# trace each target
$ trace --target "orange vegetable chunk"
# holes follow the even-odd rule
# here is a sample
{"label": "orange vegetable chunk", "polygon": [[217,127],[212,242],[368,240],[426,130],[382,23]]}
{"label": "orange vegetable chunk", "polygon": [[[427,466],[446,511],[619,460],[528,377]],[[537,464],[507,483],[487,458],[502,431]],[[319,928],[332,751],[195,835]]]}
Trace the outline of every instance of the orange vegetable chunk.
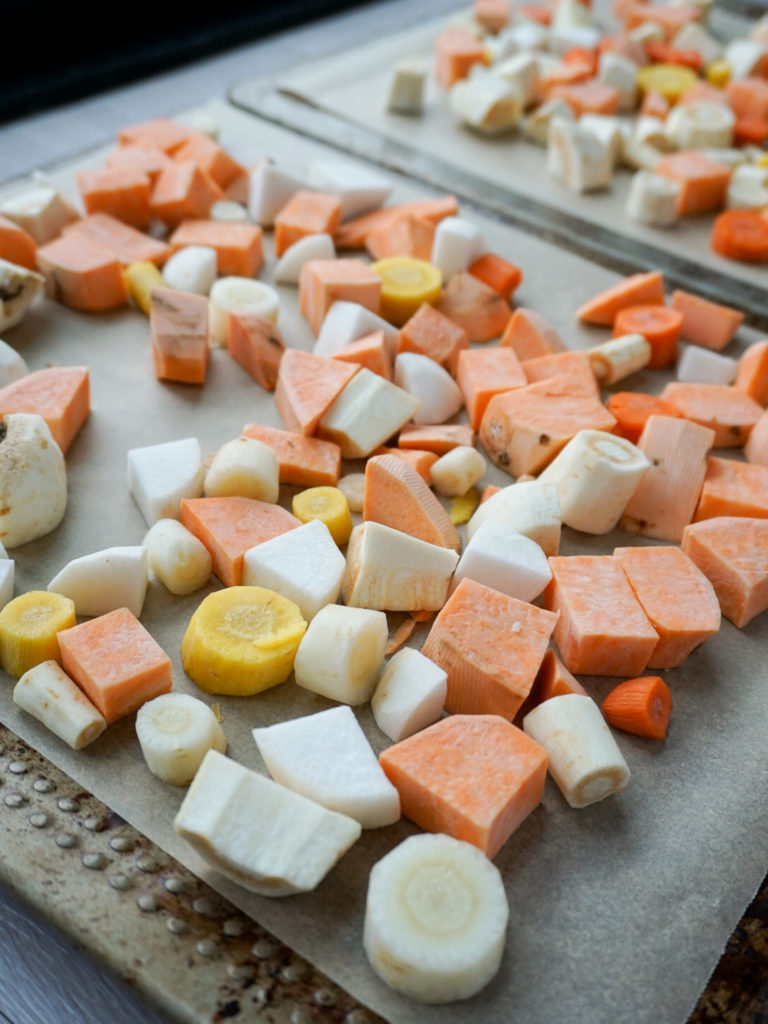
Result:
{"label": "orange vegetable chunk", "polygon": [[638,305],[624,308],[617,313],[614,323],[613,336],[618,337],[631,334],[640,334],[647,340],[651,348],[651,356],[647,366],[652,369],[668,367],[673,364],[677,356],[677,348],[683,324],[683,314],[679,310],[659,305]]}
{"label": "orange vegetable chunk", "polygon": [[58,632],[58,638],[63,668],[96,707],[109,724],[134,712],[147,701],[172,690],[172,663],[168,656],[133,614],[127,608],[121,608]]}
{"label": "orange vegetable chunk", "polygon": [[299,520],[280,506],[244,497],[235,496],[186,499],[181,500],[180,520],[207,548],[212,558],[214,572],[225,586],[238,586],[242,583],[243,560],[245,553],[252,547],[301,525]]}
{"label": "orange vegetable chunk", "polygon": [[425,831],[444,833],[473,844],[492,858],[516,829],[541,801],[548,762],[547,752],[521,730],[497,715],[452,715],[384,750],[379,759],[384,772],[399,792],[403,813]]}
{"label": "orange vegetable chunk", "polygon": [[366,247],[368,235],[384,228],[403,216],[411,216],[428,221],[434,225],[447,216],[455,216],[458,212],[458,202],[455,196],[447,195],[435,199],[407,202],[372,211],[349,220],[340,226],[334,237],[336,248],[362,249]]}
{"label": "orange vegetable chunk", "polygon": [[577,318],[584,322],[600,325],[612,326],[619,311],[628,307],[640,305],[664,305],[665,301],[663,275],[659,270],[631,275],[580,306],[576,312]]}
{"label": "orange vegetable chunk", "polygon": [[676,290],[672,295],[671,306],[683,314],[681,337],[686,341],[717,351],[723,349],[734,336],[744,320],[744,314],[732,308],[706,300],[700,297],[681,290]]}
{"label": "orange vegetable chunk", "polygon": [[273,322],[256,314],[231,312],[228,321],[228,352],[264,389],[272,391],[276,388],[279,366],[286,346],[278,328]]}
{"label": "orange vegetable chunk", "polygon": [[429,262],[431,257],[435,228],[435,224],[425,218],[406,213],[386,221],[365,236],[365,246],[375,261],[395,256],[408,256]]}
{"label": "orange vegetable chunk", "polygon": [[448,28],[437,39],[435,49],[435,75],[438,82],[447,89],[457,81],[466,77],[474,64],[485,63],[485,50],[482,42],[466,29],[460,28]]}
{"label": "orange vegetable chunk", "polygon": [[683,419],[654,414],[649,417],[637,445],[649,460],[650,466],[626,506],[620,522],[621,529],[641,535],[679,543],[685,526],[692,521],[706,473],[706,459],[714,440],[714,431]]}
{"label": "orange vegetable chunk", "polygon": [[744,451],[747,462],[761,466],[768,467],[768,411],[766,411],[755,426],[745,446]]}
{"label": "orange vegetable chunk", "polygon": [[279,366],[275,395],[277,407],[287,427],[308,436],[314,433],[321,418],[349,381],[361,368],[357,365],[336,361],[297,349],[288,348],[284,353]]}
{"label": "orange vegetable chunk", "polygon": [[540,703],[555,696],[574,693],[589,696],[586,690],[565,666],[553,650],[549,649],[546,653],[537,677],[538,694]]}
{"label": "orange vegetable chunk", "polygon": [[298,190],[275,217],[274,224],[275,254],[279,257],[292,245],[306,236],[317,234],[328,234],[333,236],[340,224],[342,203],[338,196],[315,191]]}
{"label": "orange vegetable chunk", "polygon": [[729,82],[726,90],[729,103],[737,117],[752,117],[760,119],[768,119],[768,82],[763,78],[755,76],[750,76]]}
{"label": "orange vegetable chunk", "polygon": [[464,576],[436,617],[421,652],[447,672],[446,710],[453,714],[497,714],[511,721],[530,692],[540,667],[558,617],[555,613],[518,600]]}
{"label": "orange vegetable chunk", "polygon": [[487,31],[496,34],[506,27],[510,20],[512,13],[512,5],[511,0],[475,0],[473,11],[474,20],[484,27]]}
{"label": "orange vegetable chunk", "polygon": [[195,161],[222,189],[226,189],[232,182],[245,172],[245,168],[236,161],[216,142],[202,133],[196,132],[174,152],[174,159],[178,161]]}
{"label": "orange vegetable chunk", "polygon": [[714,590],[706,577],[678,546],[654,546],[650,547],[618,547],[614,552],[636,597],[653,627],[659,635],[659,641],[648,663],[648,667],[658,669],[675,667],[683,663],[695,649],[720,630],[720,610]]}
{"label": "orange vegetable chunk", "polygon": [[682,543],[683,550],[709,579],[716,593],[723,615],[739,628],[744,628],[755,616],[768,609],[768,519],[747,517],[722,516],[692,524],[685,528]]}
{"label": "orange vegetable chunk", "polygon": [[201,384],[206,380],[209,355],[208,330],[208,302],[207,297],[168,288],[157,287],[152,289],[150,301],[150,325],[153,363],[157,379],[184,383]]}
{"label": "orange vegetable chunk", "polygon": [[106,165],[111,168],[130,166],[144,173],[153,184],[162,170],[171,164],[171,159],[166,152],[159,147],[146,144],[133,143],[120,146],[108,154],[106,158]]}
{"label": "orange vegetable chunk", "polygon": [[157,147],[171,155],[194,134],[193,130],[179,123],[167,118],[157,118],[124,128],[119,133],[119,141],[121,145],[134,144]]}
{"label": "orange vegetable chunk", "polygon": [[407,425],[401,428],[398,438],[398,447],[406,449],[416,449],[430,451],[438,455],[442,455],[460,446],[474,446],[475,433],[470,426],[463,424],[439,424],[437,425]]}
{"label": "orange vegetable chunk", "polygon": [[493,462],[514,476],[539,473],[578,432],[585,429],[612,431],[616,421],[598,398],[584,392],[584,385],[563,374],[494,396],[490,399],[481,422],[479,437],[486,452]]}
{"label": "orange vegetable chunk", "polygon": [[760,263],[768,261],[768,222],[763,218],[762,214],[752,210],[731,209],[722,213],[715,219],[711,237],[711,248],[724,257],[743,262]]}
{"label": "orange vegetable chunk", "polygon": [[74,233],[62,236],[40,247],[37,254],[38,267],[46,278],[46,291],[50,296],[75,309],[91,312],[101,312],[116,308],[127,303],[128,296],[122,273],[121,263],[106,247],[83,236]]}
{"label": "orange vegetable chunk", "polygon": [[521,365],[528,383],[534,383],[552,378],[562,374],[568,376],[573,384],[579,383],[583,385],[584,393],[600,398],[600,390],[598,382],[593,371],[589,356],[585,350],[559,352],[523,360]]}
{"label": "orange vegetable chunk", "polygon": [[695,522],[722,516],[738,516],[768,518],[768,468],[734,460],[711,456],[707,463],[706,473],[694,519]]}
{"label": "orange vegetable chunk", "polygon": [[609,115],[615,114],[618,110],[621,98],[619,88],[592,80],[567,84],[560,84],[549,89],[547,94],[549,99],[556,98],[563,99],[571,108],[577,118],[586,113]]}
{"label": "orange vegetable chunk", "polygon": [[636,675],[644,671],[660,638],[636,598],[618,561],[610,556],[551,556],[549,561],[553,576],[543,595],[544,608],[561,613],[554,630],[554,638],[566,667],[572,672],[593,675],[621,676]]}
{"label": "orange vegetable chunk", "polygon": [[341,349],[331,354],[329,358],[357,365],[366,368],[387,380],[392,381],[392,363],[389,352],[389,345],[383,330],[376,330],[346,345]]}
{"label": "orange vegetable chunk", "polygon": [[761,340],[752,344],[744,351],[739,359],[737,375],[734,386],[764,406],[768,405],[768,340]]}
{"label": "orange vegetable chunk", "polygon": [[420,474],[404,460],[392,455],[377,455],[369,458],[366,463],[363,511],[363,520],[374,521],[401,531],[420,540],[459,551],[461,545],[460,537],[447,512]]}
{"label": "orange vegetable chunk", "polygon": [[661,395],[662,399],[670,403],[683,418],[712,429],[715,433],[714,447],[739,447],[745,444],[752,430],[762,415],[763,409],[756,401],[735,387],[722,385],[680,382],[673,381],[666,385]]}
{"label": "orange vegetable chunk", "polygon": [[603,701],[602,710],[607,722],[612,726],[635,735],[657,739],[665,739],[672,707],[672,698],[668,687],[659,676],[645,676],[625,681],[613,689]]}
{"label": "orange vegetable chunk", "polygon": [[33,237],[12,220],[0,215],[0,258],[31,270],[37,270],[37,245]]}
{"label": "orange vegetable chunk", "polygon": [[453,275],[442,293],[437,305],[437,309],[466,332],[470,342],[486,342],[498,337],[503,333],[511,315],[511,310],[508,304],[500,294],[473,275],[464,270]]}
{"label": "orange vegetable chunk", "polygon": [[217,269],[219,274],[247,277],[255,277],[263,264],[262,231],[260,226],[248,223],[227,222],[201,219],[202,220],[184,220],[176,229],[170,239],[171,251],[175,252],[186,246],[204,246],[214,249],[217,254]]}
{"label": "orange vegetable chunk", "polygon": [[678,414],[673,406],[654,395],[650,395],[643,392],[615,392],[607,399],[606,406],[617,420],[613,433],[625,438],[634,444],[638,442],[647,421],[651,415],[661,415],[677,418]]}
{"label": "orange vegetable chunk", "polygon": [[430,469],[439,458],[435,453],[416,449],[402,449],[393,447],[382,446],[371,453],[375,456],[382,455],[391,455],[401,459],[419,474],[426,484],[431,485]]}
{"label": "orange vegetable chunk", "polygon": [[312,260],[303,265],[300,274],[299,294],[300,310],[310,324],[315,334],[319,333],[322,322],[334,301],[346,301],[358,303],[378,315],[382,280],[364,261],[357,259],[337,259],[332,260]]}
{"label": "orange vegetable chunk", "polygon": [[558,332],[542,315],[533,310],[520,306],[513,313],[502,336],[500,346],[512,348],[521,361],[541,357],[564,350],[565,346]]}
{"label": "orange vegetable chunk", "polygon": [[473,349],[460,352],[459,357],[457,382],[462,394],[472,428],[478,430],[488,403],[493,395],[527,385],[526,374],[512,348]]}
{"label": "orange vegetable chunk", "polygon": [[136,167],[128,166],[83,171],[76,173],[76,180],[87,214],[105,213],[123,222],[142,230],[148,229],[150,222],[150,203],[151,183],[149,177]]}
{"label": "orange vegetable chunk", "polygon": [[123,265],[145,261],[154,263],[159,266],[163,264],[170,253],[168,245],[105,213],[96,213],[76,221],[64,229],[65,235],[74,234],[87,238],[106,249]]}
{"label": "orange vegetable chunk", "polygon": [[654,169],[654,173],[659,174],[679,183],[681,187],[678,203],[677,211],[680,216],[718,210],[725,206],[726,193],[732,169],[695,150],[687,150],[666,155],[661,158]]}
{"label": "orange vegetable chunk", "polygon": [[423,303],[417,311],[402,327],[399,332],[397,352],[413,352],[428,356],[448,370],[452,375],[456,375],[461,352],[468,349],[469,337],[464,329],[428,303]]}
{"label": "orange vegetable chunk", "polygon": [[170,228],[174,228],[187,219],[206,218],[213,203],[224,198],[224,193],[212,178],[193,161],[180,161],[173,163],[159,174],[154,184],[150,199],[151,212]]}
{"label": "orange vegetable chunk", "polygon": [[616,12],[623,22],[626,31],[630,31],[647,22],[658,25],[664,32],[667,40],[671,39],[685,24],[699,20],[701,16],[698,8],[693,4],[676,6],[637,1],[623,4]]}
{"label": "orange vegetable chunk", "polygon": [[85,367],[47,367],[28,374],[0,389],[0,418],[11,413],[35,413],[44,419],[60,449],[65,454],[72,441],[88,417],[90,410],[89,370]]}
{"label": "orange vegetable chunk", "polygon": [[521,269],[496,253],[486,252],[479,257],[468,267],[468,272],[499,293],[505,300],[510,301],[514,292],[521,282],[523,277]]}
{"label": "orange vegetable chunk", "polygon": [[255,424],[246,424],[241,431],[242,436],[251,437],[261,441],[271,447],[276,453],[279,464],[279,482],[305,487],[316,486],[334,486],[339,478],[341,467],[341,449],[335,443],[316,438],[306,437],[299,433]]}

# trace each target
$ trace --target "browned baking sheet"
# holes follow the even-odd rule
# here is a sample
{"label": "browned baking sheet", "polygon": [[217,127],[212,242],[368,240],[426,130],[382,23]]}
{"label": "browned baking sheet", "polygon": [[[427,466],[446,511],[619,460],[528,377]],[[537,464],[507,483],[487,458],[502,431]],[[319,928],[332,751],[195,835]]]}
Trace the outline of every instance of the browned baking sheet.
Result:
{"label": "browned baking sheet", "polygon": [[[113,726],[87,750],[75,754],[12,704],[7,676],[0,694],[0,719],[129,821],[370,1006],[395,1023],[521,1020],[535,1024],[564,1020],[578,1024],[681,1024],[704,987],[734,925],[754,893],[767,867],[768,719],[765,709],[765,617],[739,632],[729,624],[682,667],[666,674],[676,703],[669,737],[663,744],[618,736],[634,777],[624,793],[582,811],[571,811],[550,781],[543,802],[494,859],[505,879],[511,910],[508,945],[500,974],[475,1000],[429,1009],[394,995],[370,971],[361,948],[366,879],[373,862],[416,829],[407,822],[365,834],[314,893],[277,901],[256,897],[215,875],[173,832],[172,821],[183,793],[154,779],[145,768],[129,717]],[[15,550],[18,592],[45,585],[69,559],[111,545],[140,543],[146,527],[126,487],[125,456],[130,447],[195,435],[208,453],[238,434],[246,421],[281,426],[274,402],[222,350],[213,351],[209,378],[202,388],[159,383],[152,373],[147,320],[134,309],[90,317],[44,301],[7,337],[34,370],[50,363],[89,365],[92,377],[92,415],[68,453],[69,507],[63,523],[52,535]],[[523,265],[526,276],[516,298],[550,317],[574,348],[605,339],[605,331],[576,328],[571,310],[617,278],[615,274],[467,210],[484,231],[490,248]],[[326,708],[329,703],[289,683],[254,698],[221,700],[231,757],[263,771],[250,728]],[[245,163],[269,153],[285,167],[303,168],[320,147],[216,103],[210,109],[223,125],[222,143]],[[141,619],[174,660],[174,687],[199,694],[180,668],[179,644],[192,612],[215,582],[198,594],[176,599],[152,583]],[[297,312],[295,291],[283,287],[280,325],[289,344],[307,349],[312,336]],[[619,532],[597,540],[565,531],[562,552],[607,551],[631,538]],[[358,715],[377,751],[388,743],[364,707]],[[71,193],[73,169],[101,162],[96,153],[56,174]],[[423,196],[425,189],[394,177],[396,199]],[[587,684],[599,700],[615,682],[596,679]],[[652,374],[640,374],[629,383],[639,388],[655,386]],[[485,482],[507,483],[501,471],[490,469]],[[269,281],[272,259],[268,240],[266,269],[260,276]],[[755,336],[743,330],[739,345]]]}

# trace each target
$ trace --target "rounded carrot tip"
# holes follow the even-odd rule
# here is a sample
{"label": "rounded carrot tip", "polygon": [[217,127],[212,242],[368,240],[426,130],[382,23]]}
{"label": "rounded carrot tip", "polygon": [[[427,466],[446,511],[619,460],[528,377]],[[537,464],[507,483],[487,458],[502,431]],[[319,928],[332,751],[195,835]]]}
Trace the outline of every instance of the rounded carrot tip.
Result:
{"label": "rounded carrot tip", "polygon": [[628,680],[618,685],[606,697],[602,705],[604,715],[609,724],[632,734],[650,738],[661,739],[665,738],[672,707],[672,698],[668,687],[660,676],[646,676]]}

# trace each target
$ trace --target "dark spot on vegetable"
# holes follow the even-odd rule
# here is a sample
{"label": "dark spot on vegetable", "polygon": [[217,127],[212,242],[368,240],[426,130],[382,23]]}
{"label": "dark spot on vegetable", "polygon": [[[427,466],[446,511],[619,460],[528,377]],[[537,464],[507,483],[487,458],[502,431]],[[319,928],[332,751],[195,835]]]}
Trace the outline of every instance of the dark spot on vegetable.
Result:
{"label": "dark spot on vegetable", "polygon": [[652,460],[652,464],[657,467],[657,466],[661,465],[661,461],[659,458],[655,458]]}
{"label": "dark spot on vegetable", "polygon": [[3,516],[9,514],[11,510],[10,507],[5,507],[0,509],[0,516]]}
{"label": "dark spot on vegetable", "polygon": [[541,445],[546,445],[550,443],[551,439],[549,435],[545,433],[539,435],[538,443]]}
{"label": "dark spot on vegetable", "polygon": [[215,1014],[214,1019],[216,1021],[232,1018],[240,1014],[241,1009],[240,1004],[238,1000],[232,1000],[228,1002]]}
{"label": "dark spot on vegetable", "polygon": [[729,428],[729,432],[735,437],[739,438],[741,435],[741,428],[736,425],[731,425]]}
{"label": "dark spot on vegetable", "polygon": [[0,300],[9,301],[18,296],[23,291],[23,282],[18,282],[15,286],[12,284],[8,284],[0,286]]}
{"label": "dark spot on vegetable", "polygon": [[502,466],[507,466],[509,463],[509,455],[507,451],[503,450],[498,454],[498,463]]}
{"label": "dark spot on vegetable", "polygon": [[5,421],[0,421],[0,442],[6,438],[7,432],[7,427]]}

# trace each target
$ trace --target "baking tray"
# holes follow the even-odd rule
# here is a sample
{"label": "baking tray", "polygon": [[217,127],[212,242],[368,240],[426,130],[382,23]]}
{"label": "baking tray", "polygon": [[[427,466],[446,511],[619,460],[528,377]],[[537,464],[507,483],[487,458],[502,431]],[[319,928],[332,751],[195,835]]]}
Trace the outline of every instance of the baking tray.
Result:
{"label": "baking tray", "polygon": [[[715,254],[710,248],[711,214],[683,218],[666,230],[635,223],[623,212],[632,172],[618,168],[609,190],[577,196],[546,172],[545,150],[515,133],[489,139],[464,128],[449,110],[445,92],[429,76],[423,117],[390,114],[385,109],[392,69],[403,56],[422,56],[431,61],[435,39],[451,20],[444,16],[372,41],[341,58],[337,55],[299,66],[272,79],[258,78],[235,85],[229,96],[235,104],[283,126],[477,202],[511,223],[614,268],[662,269],[671,283],[695,289],[709,298],[748,309],[768,329],[768,271],[764,265],[739,264]],[[716,7],[712,14],[713,30],[724,39],[747,31],[749,21]],[[594,9],[600,25],[611,25],[610,4],[597,0]]]}
{"label": "baking tray", "polygon": [[[0,694],[0,720],[118,814],[362,1002],[392,1022],[524,1019],[531,1022],[572,1021],[679,1024],[689,1015],[734,926],[765,875],[768,754],[768,722],[764,713],[764,632],[758,619],[740,633],[726,623],[719,635],[670,676],[676,703],[674,727],[663,747],[624,736],[619,739],[635,778],[623,794],[583,812],[571,812],[550,783],[542,804],[495,858],[506,880],[512,908],[510,937],[501,973],[476,1000],[436,1009],[419,1006],[392,994],[368,968],[360,944],[367,873],[376,859],[415,829],[407,822],[365,834],[314,893],[278,902],[256,897],[215,875],[172,831],[172,820],[182,794],[150,777],[143,764],[130,718],[114,725],[86,751],[74,754],[10,703],[10,680]],[[125,452],[132,447],[194,434],[210,452],[252,420],[281,425],[273,403],[223,351],[214,351],[209,379],[202,389],[159,383],[152,374],[146,321],[135,310],[90,317],[43,301],[9,337],[34,369],[48,362],[91,366],[94,411],[68,454],[70,504],[63,524],[50,536],[16,549],[18,592],[44,585],[71,557],[118,543],[139,543],[146,529],[125,484]],[[545,311],[574,348],[589,345],[604,335],[575,325],[571,312],[580,301],[616,280],[617,274],[466,207],[493,249],[523,262],[526,276],[518,296],[520,303]],[[332,151],[215,102],[208,110],[222,124],[222,143],[246,164],[268,154],[290,168]],[[221,700],[232,757],[258,770],[261,766],[249,729],[289,713],[295,717],[329,705],[290,682],[253,700]],[[174,687],[196,692],[180,667],[179,643],[192,611],[215,582],[199,594],[178,600],[152,585],[141,619],[174,660]],[[289,344],[309,348],[312,336],[296,309],[295,292],[283,288],[280,324]],[[567,533],[563,551],[609,550],[628,536],[617,532],[597,541]],[[100,151],[61,167],[54,177],[71,193],[73,170],[101,164]],[[396,199],[424,197],[430,190],[393,175]],[[387,744],[364,708],[359,714],[376,750]],[[613,682],[595,679],[592,690],[599,699]],[[508,478],[494,468],[486,480],[503,484]],[[738,347],[756,337],[749,329],[741,331]],[[640,374],[634,383],[642,388],[652,382]]]}

